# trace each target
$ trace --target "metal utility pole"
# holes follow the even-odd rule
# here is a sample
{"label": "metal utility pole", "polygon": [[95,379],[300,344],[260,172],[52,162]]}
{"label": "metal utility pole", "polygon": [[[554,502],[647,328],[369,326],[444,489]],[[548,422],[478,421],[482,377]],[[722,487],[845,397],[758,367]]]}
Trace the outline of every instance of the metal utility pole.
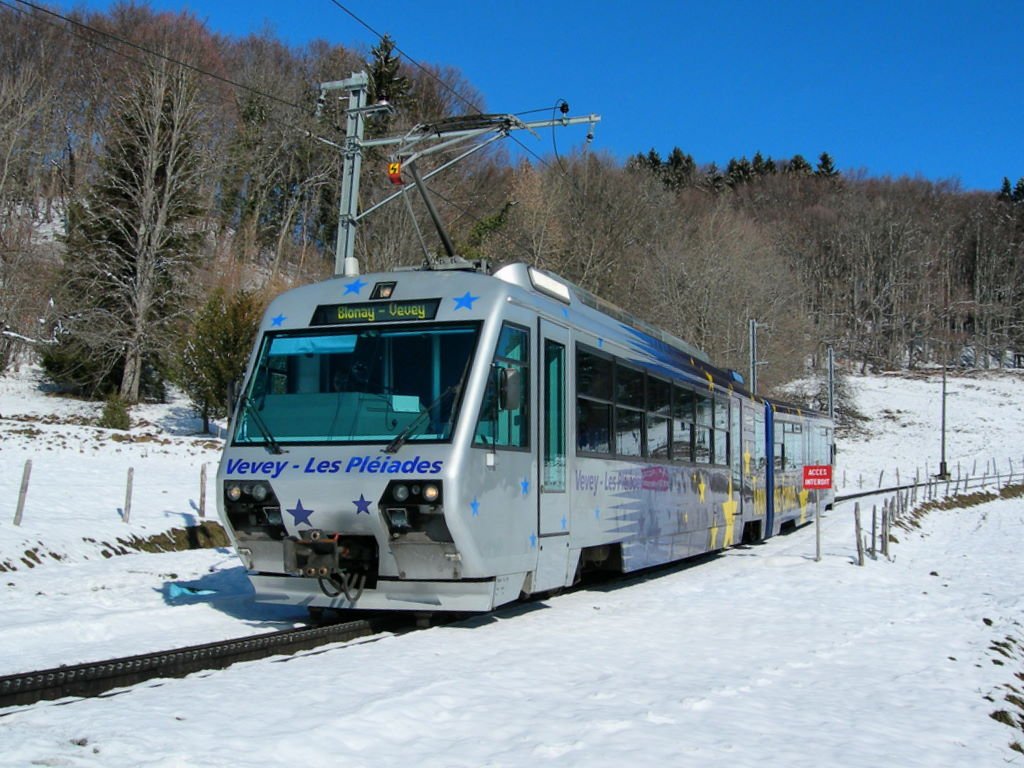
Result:
{"label": "metal utility pole", "polygon": [[828,415],[830,420],[834,421],[835,417],[835,405],[834,401],[835,389],[835,364],[833,347],[830,345],[827,349],[828,383]]}
{"label": "metal utility pole", "polygon": [[[354,254],[356,227],[363,217],[411,189],[417,189],[423,198],[449,256],[454,258],[454,249],[428,196],[424,182],[436,174],[515,130],[590,124],[587,140],[592,138],[594,125],[601,120],[599,115],[572,118],[565,116],[568,106],[563,107],[563,117],[526,123],[511,115],[473,115],[447,119],[431,124],[419,125],[401,136],[364,140],[364,119],[367,114],[393,109],[387,103],[367,105],[368,74],[359,71],[345,80],[321,83],[319,104],[325,102],[327,91],[344,90],[350,92],[346,112],[346,135],[343,147],[343,163],[335,269],[335,275],[359,275],[359,264]],[[400,177],[402,164],[409,166],[414,181],[359,214],[358,197],[363,147],[398,145],[395,155],[396,176]],[[424,156],[452,148],[461,143],[484,137],[489,133],[494,135],[470,148],[457,157],[421,176],[415,162]]]}
{"label": "metal utility pole", "polygon": [[946,457],[946,410],[947,388],[947,367],[944,359],[942,370],[942,388],[941,411],[941,453],[939,469],[937,479],[947,480],[950,478],[948,471]]}
{"label": "metal utility pole", "polygon": [[751,393],[756,394],[757,390],[757,370],[758,366],[766,364],[766,361],[758,360],[757,345],[757,328],[767,326],[758,322],[753,318],[749,320],[749,345],[750,389]]}
{"label": "metal utility pole", "polygon": [[357,218],[359,177],[361,172],[362,145],[369,78],[366,72],[358,72],[344,80],[320,83],[321,100],[329,90],[349,90],[348,106],[346,113],[346,132],[343,153],[343,165],[339,212],[339,226],[336,245],[335,275],[358,275],[358,264],[353,258]]}

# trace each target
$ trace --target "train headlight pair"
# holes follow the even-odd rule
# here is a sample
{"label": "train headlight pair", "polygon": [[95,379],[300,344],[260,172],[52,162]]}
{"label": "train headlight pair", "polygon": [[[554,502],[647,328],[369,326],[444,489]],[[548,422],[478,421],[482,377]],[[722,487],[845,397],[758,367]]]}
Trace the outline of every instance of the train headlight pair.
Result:
{"label": "train headlight pair", "polygon": [[225,494],[228,500],[232,502],[237,502],[241,500],[243,496],[247,496],[258,502],[262,502],[266,500],[270,494],[270,490],[269,485],[262,481],[244,483],[230,482],[225,485]]}
{"label": "train headlight pair", "polygon": [[440,497],[440,488],[437,484],[429,483],[423,485],[417,484],[407,485],[403,483],[397,483],[391,487],[391,495],[394,500],[400,503],[404,503],[412,497],[418,497],[428,503],[435,503]]}

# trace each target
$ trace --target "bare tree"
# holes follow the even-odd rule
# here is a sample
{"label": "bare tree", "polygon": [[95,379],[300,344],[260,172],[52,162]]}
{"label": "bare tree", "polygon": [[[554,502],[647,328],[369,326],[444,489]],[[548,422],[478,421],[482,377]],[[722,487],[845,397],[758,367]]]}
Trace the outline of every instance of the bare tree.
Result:
{"label": "bare tree", "polygon": [[121,366],[120,395],[129,402],[138,401],[144,366],[151,364],[168,348],[196,253],[197,237],[190,224],[198,214],[197,199],[203,167],[202,143],[195,77],[185,70],[161,60],[134,76],[126,93],[115,101],[113,118],[101,162],[99,178],[71,221],[66,262],[69,292],[64,305],[70,336],[92,360],[91,368],[104,376]]}

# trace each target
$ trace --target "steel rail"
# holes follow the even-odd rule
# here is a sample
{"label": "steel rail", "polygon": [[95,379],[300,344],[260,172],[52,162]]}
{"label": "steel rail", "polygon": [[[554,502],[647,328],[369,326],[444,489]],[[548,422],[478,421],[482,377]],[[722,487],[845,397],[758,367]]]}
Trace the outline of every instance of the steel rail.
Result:
{"label": "steel rail", "polygon": [[256,660],[276,655],[292,654],[332,642],[343,642],[378,633],[409,628],[410,616],[391,615],[386,617],[313,627],[292,629],[186,647],[177,649],[9,675],[0,677],[0,709],[69,697],[94,697],[116,688],[129,686],[157,678],[176,678],[200,671],[225,668],[237,662]]}

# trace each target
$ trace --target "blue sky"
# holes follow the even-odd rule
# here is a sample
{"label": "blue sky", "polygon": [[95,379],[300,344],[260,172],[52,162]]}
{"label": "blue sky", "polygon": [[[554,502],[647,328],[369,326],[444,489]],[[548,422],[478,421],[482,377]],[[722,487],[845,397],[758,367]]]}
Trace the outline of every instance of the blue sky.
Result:
{"label": "blue sky", "polygon": [[[519,112],[569,101],[573,114],[600,113],[593,149],[606,150],[619,159],[654,148],[664,156],[677,145],[702,164],[760,152],[780,159],[800,153],[813,162],[827,150],[842,170],[862,169],[872,176],[922,176],[931,180],[958,179],[965,189],[996,190],[1005,175],[1014,181],[1024,175],[1024,51],[1024,0],[901,2],[812,2],[808,0],[697,2],[657,0],[566,2],[476,1],[339,0],[350,12],[381,33],[390,33],[403,51],[420,62],[456,67],[483,95],[487,112]],[[371,32],[330,0],[153,0],[153,8],[191,11],[218,32],[237,36],[269,28],[296,46],[318,37],[367,51],[377,41]],[[558,134],[559,152],[581,143],[585,128]],[[550,133],[539,140],[522,138],[539,155],[551,153]],[[88,0],[86,7],[107,8],[106,0]]]}

